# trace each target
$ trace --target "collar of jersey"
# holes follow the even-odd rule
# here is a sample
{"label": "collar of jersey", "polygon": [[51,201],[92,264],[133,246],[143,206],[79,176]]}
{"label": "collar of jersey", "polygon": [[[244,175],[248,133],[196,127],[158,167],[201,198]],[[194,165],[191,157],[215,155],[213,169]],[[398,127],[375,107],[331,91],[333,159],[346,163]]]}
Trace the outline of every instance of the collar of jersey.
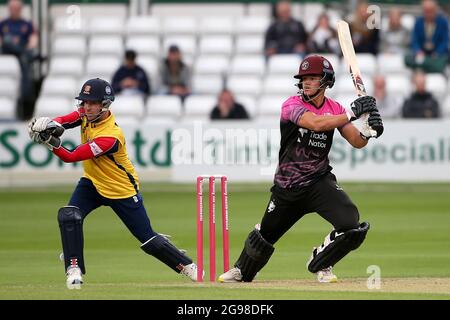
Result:
{"label": "collar of jersey", "polygon": [[92,122],[88,123],[88,126],[92,128],[95,128],[102,125],[103,124],[109,121],[113,116],[112,112],[110,110],[110,115],[105,119],[101,121],[97,122]]}
{"label": "collar of jersey", "polygon": [[305,103],[307,103],[314,107],[316,109],[321,109],[327,100],[327,97],[325,96],[323,101],[321,105],[317,107],[314,103],[305,101],[304,102],[303,98],[302,96],[302,101]]}

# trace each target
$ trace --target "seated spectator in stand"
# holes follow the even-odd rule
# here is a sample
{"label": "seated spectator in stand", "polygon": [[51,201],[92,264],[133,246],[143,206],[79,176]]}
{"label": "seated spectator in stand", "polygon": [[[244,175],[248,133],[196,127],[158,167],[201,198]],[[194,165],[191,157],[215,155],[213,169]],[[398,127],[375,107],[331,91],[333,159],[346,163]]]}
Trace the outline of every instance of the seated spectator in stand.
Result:
{"label": "seated spectator in stand", "polygon": [[379,31],[376,27],[369,29],[368,26],[368,20],[372,13],[373,12],[368,11],[369,6],[367,2],[362,1],[358,3],[357,9],[351,22],[350,23],[350,29],[355,50],[356,53],[370,53],[374,55],[378,55],[379,37]]}
{"label": "seated spectator in stand", "polygon": [[341,52],[336,30],[330,26],[329,18],[326,13],[323,13],[319,16],[317,24],[312,31],[308,40],[308,49],[310,52],[319,53],[341,54]]}
{"label": "seated spectator in stand", "polygon": [[374,92],[373,96],[376,100],[379,111],[383,119],[386,118],[397,118],[401,116],[402,98],[401,96],[394,95],[387,92],[386,85],[385,77],[382,75],[374,75]]}
{"label": "seated spectator in stand", "polygon": [[141,96],[145,99],[151,92],[150,84],[146,73],[143,68],[136,64],[136,59],[137,55],[134,50],[126,50],[125,54],[124,63],[115,73],[112,80],[112,86],[115,93],[121,95],[137,95]]}
{"label": "seated spectator in stand", "polygon": [[160,66],[160,73],[161,85],[160,92],[163,94],[175,95],[179,96],[182,100],[191,93],[191,71],[187,64],[183,61],[181,52],[178,46],[174,45],[170,45],[167,56],[162,62]]}
{"label": "seated spectator in stand", "polygon": [[448,59],[449,49],[449,26],[448,19],[443,15],[438,13],[439,7],[435,0],[424,0],[422,3],[423,16],[417,17],[412,36],[412,53],[406,56],[406,64],[410,67],[415,69],[419,68],[426,72],[445,72],[445,67]]}
{"label": "seated spectator in stand", "polygon": [[389,10],[389,21],[386,30],[382,30],[380,36],[381,40],[380,45],[380,50],[382,53],[399,54],[406,55],[410,42],[410,33],[401,23],[402,12],[397,8],[394,7]]}
{"label": "seated spectator in stand", "polygon": [[9,17],[1,21],[0,22],[0,35],[1,53],[15,55],[19,61],[21,69],[21,99],[26,103],[30,103],[30,101],[34,101],[34,96],[35,92],[34,87],[34,77],[32,63],[38,55],[38,35],[31,21],[28,21],[22,18],[22,10],[23,4],[21,0],[9,0],[8,5]]}
{"label": "seated spectator in stand", "polygon": [[285,54],[296,53],[304,56],[306,52],[307,33],[302,23],[291,17],[291,4],[287,1],[279,1],[276,6],[276,20],[269,27],[265,35],[265,53],[267,57],[269,57],[274,54]]}
{"label": "seated spectator in stand", "polygon": [[235,119],[249,119],[249,116],[243,105],[235,101],[235,99],[231,91],[227,89],[223,89],[219,95],[218,100],[218,104],[215,106],[210,115],[210,119],[214,120]]}
{"label": "seated spectator in stand", "polygon": [[440,117],[440,111],[438,103],[431,93],[426,91],[426,75],[422,72],[416,72],[413,77],[413,81],[415,86],[415,92],[407,99],[403,105],[402,112],[403,118],[436,118]]}

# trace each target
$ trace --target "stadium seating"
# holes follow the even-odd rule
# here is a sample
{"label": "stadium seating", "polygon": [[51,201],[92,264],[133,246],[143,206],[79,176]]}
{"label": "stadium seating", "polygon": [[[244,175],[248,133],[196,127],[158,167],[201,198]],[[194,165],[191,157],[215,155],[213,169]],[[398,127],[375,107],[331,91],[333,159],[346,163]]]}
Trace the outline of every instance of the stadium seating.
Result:
{"label": "stadium seating", "polygon": [[75,110],[75,100],[63,97],[50,97],[41,95],[37,100],[35,107],[34,117],[39,117],[43,116],[50,117],[56,117],[62,115],[67,114]]}
{"label": "stadium seating", "polygon": [[79,81],[76,80],[76,78],[65,76],[47,76],[43,82],[41,90],[41,95],[45,96],[58,97],[64,97],[69,99],[74,98],[77,92],[80,88]]}
{"label": "stadium seating", "polygon": [[229,16],[233,17],[242,16],[245,14],[245,7],[244,3],[181,3],[154,3],[149,9],[149,14],[160,17],[173,16],[188,16],[198,18],[209,16],[216,16],[219,14],[222,16]]}
{"label": "stadium seating", "polygon": [[114,104],[114,114],[120,117],[125,116],[134,117],[137,119],[142,119],[145,115],[145,110],[144,101],[142,97],[136,96],[131,96],[117,95]]}
{"label": "stadium seating", "polygon": [[54,39],[52,43],[52,57],[59,56],[63,56],[68,57],[66,56],[84,57],[87,51],[87,42],[84,36],[80,35],[71,35],[67,36],[59,36]]}
{"label": "stadium seating", "polygon": [[[353,82],[349,73],[345,73],[338,77],[335,84],[335,90],[341,94],[356,94],[356,90],[353,84]],[[366,91],[369,95],[373,95],[373,80],[371,75],[363,75],[364,84]]]}
{"label": "stadium seating", "polygon": [[230,75],[249,75],[262,76],[265,74],[265,70],[266,66],[264,58],[262,55],[235,55],[231,62],[230,71]]}
{"label": "stadium seating", "polygon": [[83,74],[84,70],[84,59],[81,57],[57,57],[52,58],[50,65],[49,75],[56,76],[66,76],[79,77]]}
{"label": "stadium seating", "polygon": [[404,56],[400,54],[388,54],[380,53],[377,58],[377,71],[382,74],[399,73],[405,73],[405,74],[409,72],[404,62]]}
{"label": "stadium seating", "polygon": [[90,37],[88,52],[91,55],[108,55],[112,56],[115,55],[119,57],[123,56],[124,49],[122,37],[114,35],[100,36],[94,35]]}
{"label": "stadium seating", "polygon": [[388,92],[395,95],[396,94],[400,95],[404,97],[408,96],[411,93],[412,87],[411,81],[409,76],[402,73],[398,73],[400,74],[394,74],[388,75],[390,76],[386,78],[386,87]]}
{"label": "stadium seating", "polygon": [[53,24],[53,36],[70,35],[86,35],[88,27],[88,20],[82,16],[78,19],[73,19],[72,17],[60,16],[56,17],[52,20]]}
{"label": "stadium seating", "polygon": [[21,76],[21,72],[19,63],[16,57],[11,55],[0,55],[0,120],[13,120],[17,118],[17,114],[16,110],[17,100],[20,96]]}
{"label": "stadium seating", "polygon": [[197,53],[197,45],[195,36],[191,35],[171,35],[173,36],[168,36],[164,38],[163,45],[163,55],[165,56],[168,50],[169,46],[173,45],[177,45],[180,49],[183,55],[183,56],[190,55],[196,55]]}
{"label": "stadium seating", "polygon": [[85,76],[88,78],[95,77],[99,77],[111,80],[113,74],[117,69],[120,65],[121,59],[119,56],[113,55],[96,55],[87,57],[86,66],[86,71]]}
{"label": "stadium seating", "polygon": [[289,96],[294,95],[298,92],[298,88],[294,85],[299,81],[290,76],[291,77],[283,76],[277,76],[279,75],[272,76],[268,75],[265,79],[263,83],[263,93],[271,95],[282,95]]}
{"label": "stadium seating", "polygon": [[7,97],[14,101],[19,97],[20,83],[17,78],[9,76],[5,76],[1,75],[0,78],[0,97]]}
{"label": "stadium seating", "polygon": [[220,75],[226,73],[229,67],[229,60],[228,56],[224,55],[199,55],[194,65],[194,70],[195,74],[213,74]]}
{"label": "stadium seating", "polygon": [[176,96],[162,95],[155,95],[149,97],[146,104],[147,113],[147,117],[167,117],[177,119],[182,116],[182,106],[180,98]]}
{"label": "stadium seating", "polygon": [[208,35],[230,35],[234,34],[235,28],[235,22],[233,18],[229,16],[209,16],[201,19],[199,27],[199,31],[203,36]]}
{"label": "stadium seating", "polygon": [[126,28],[126,32],[127,36],[137,36],[135,35],[145,36],[154,35],[159,36],[162,30],[160,18],[153,16],[132,16],[127,21]]}
{"label": "stadium seating", "polygon": [[288,99],[285,95],[263,95],[259,101],[259,116],[262,117],[273,116],[280,117],[282,104]]}
{"label": "stadium seating", "polygon": [[174,34],[179,35],[185,35],[183,34],[192,35],[196,35],[198,27],[197,21],[194,17],[184,16],[169,16],[164,18],[163,23],[163,33],[166,35]]}
{"label": "stadium seating", "polygon": [[427,74],[426,77],[426,89],[433,94],[438,101],[443,101],[447,92],[447,80],[445,76],[440,73],[436,73],[438,74]]}
{"label": "stadium seating", "polygon": [[[167,119],[179,121],[186,116],[191,119],[204,118],[204,114],[197,112],[208,96],[216,98],[222,88],[227,87],[240,99],[253,118],[272,115],[276,117],[281,106],[280,102],[298,91],[292,76],[297,73],[301,57],[297,55],[280,54],[267,59],[263,54],[265,33],[272,20],[272,8],[270,3],[180,3],[152,3],[147,14],[137,16],[129,12],[127,4],[82,4],[78,6],[51,5],[50,53],[49,72],[43,83],[40,94],[42,98],[72,98],[81,83],[92,77],[102,77],[109,81],[123,59],[124,49],[134,49],[138,54],[137,63],[145,69],[151,81],[152,94],[159,94],[159,78],[158,67],[171,45],[180,46],[184,61],[192,68],[192,93],[183,104],[178,97],[152,95],[145,104],[139,104],[139,116],[130,114],[131,118]],[[403,55],[380,53],[377,57],[369,54],[358,54],[358,59],[368,93],[373,94],[373,76],[378,73],[386,76],[388,92],[404,98],[412,92],[411,72],[405,65]],[[323,54],[332,64],[336,73],[337,80],[334,88],[327,91],[328,95],[347,105],[355,98],[355,91],[344,60],[333,54]],[[0,98],[8,92],[18,92],[20,80],[20,68],[15,58],[0,56]],[[318,16],[326,9],[322,3],[303,3],[293,3],[293,16],[302,20],[308,31],[314,27]],[[444,111],[450,98],[446,97],[448,90],[446,77],[441,74],[428,74],[427,87],[442,104]],[[342,18],[343,12],[338,7],[330,8],[326,7],[332,25]],[[411,30],[414,23],[414,15],[406,12],[402,17],[402,25]],[[79,8],[82,13],[78,20],[73,18]],[[194,107],[193,103],[198,103],[200,107]],[[126,119],[125,113],[120,117]]]}
{"label": "stadium seating", "polygon": [[[375,57],[371,54],[363,54],[359,53],[361,54],[356,54],[361,73],[364,74],[371,76],[376,73],[377,67],[377,62]],[[340,70],[344,71],[348,71],[348,66],[345,60],[343,59],[342,59],[336,71]]]}
{"label": "stadium seating", "polygon": [[16,105],[14,100],[5,96],[0,96],[0,107],[1,105],[0,112],[0,120],[14,120],[17,118],[16,113]]}
{"label": "stadium seating", "polygon": [[124,19],[116,16],[103,16],[103,14],[99,17],[91,18],[87,30],[91,35],[121,35],[124,31],[123,27],[125,23]]}
{"label": "stadium seating", "polygon": [[267,71],[269,75],[273,75],[277,74],[280,75],[284,75],[287,77],[291,76],[297,73],[298,69],[301,59],[299,55],[293,54],[280,54],[271,56],[268,62],[268,67]]}
{"label": "stadium seating", "polygon": [[237,35],[236,40],[235,49],[235,53],[240,55],[245,54],[257,54],[262,56],[264,45],[264,37],[261,35],[248,35],[244,34],[246,35]]}
{"label": "stadium seating", "polygon": [[222,75],[195,75],[192,80],[193,86],[192,90],[194,94],[218,94],[223,87],[223,83],[224,83]]}
{"label": "stadium seating", "polygon": [[237,94],[235,96],[235,101],[242,104],[247,112],[251,120],[257,117],[258,113],[257,98],[256,99],[253,95]]}
{"label": "stadium seating", "polygon": [[144,69],[151,83],[150,82],[151,89],[153,93],[157,92],[159,84],[159,74],[158,70],[159,66],[159,62],[155,56],[151,55],[138,55],[136,62],[140,67]]}
{"label": "stadium seating", "polygon": [[158,58],[161,54],[161,48],[159,39],[157,36],[149,35],[141,35],[137,36],[131,35],[127,39],[125,45],[125,49],[134,49],[137,53],[138,57],[144,54],[149,54],[154,56]]}
{"label": "stadium seating", "polygon": [[227,86],[233,93],[238,94],[252,95],[252,96],[256,97],[260,95],[262,90],[262,82],[260,76],[250,76],[252,75],[243,76],[235,75],[228,78]]}
{"label": "stadium seating", "polygon": [[263,36],[270,24],[270,20],[269,15],[265,16],[253,16],[244,16],[236,18],[236,31],[238,31],[240,35],[256,35]]}
{"label": "stadium seating", "polygon": [[231,35],[222,35],[218,36],[204,35],[201,39],[199,45],[200,54],[206,55],[208,54],[231,55],[233,51],[233,41]]}
{"label": "stadium seating", "polygon": [[8,76],[14,78],[20,78],[21,72],[19,63],[16,57],[12,55],[0,55],[0,75],[4,76]]}
{"label": "stadium seating", "polygon": [[79,0],[77,5],[57,4],[52,4],[50,7],[50,16],[53,22],[57,17],[72,16],[81,16],[85,19],[89,19],[101,17],[115,17],[121,19],[125,19],[128,15],[128,6],[124,3],[106,3],[108,4],[79,3]]}
{"label": "stadium seating", "polygon": [[217,97],[212,95],[191,95],[186,98],[184,106],[185,110],[184,111],[184,117],[193,117],[196,119],[206,118],[205,119],[209,118],[211,112],[214,107],[217,103]]}

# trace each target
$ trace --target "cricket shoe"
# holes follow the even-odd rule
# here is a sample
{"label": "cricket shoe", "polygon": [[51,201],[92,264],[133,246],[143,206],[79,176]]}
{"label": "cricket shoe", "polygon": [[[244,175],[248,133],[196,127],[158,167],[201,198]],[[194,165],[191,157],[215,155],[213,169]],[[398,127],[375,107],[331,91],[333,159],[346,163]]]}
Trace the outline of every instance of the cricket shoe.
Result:
{"label": "cricket shoe", "polygon": [[66,274],[67,276],[66,284],[69,290],[70,289],[81,289],[81,285],[83,282],[82,277],[82,273],[79,267],[69,267]]}
{"label": "cricket shoe", "polygon": [[[181,274],[188,277],[193,281],[196,282],[197,280],[197,271],[198,269],[196,264],[195,263],[191,263],[191,264],[184,266],[180,273]],[[203,271],[202,277],[204,277],[205,273],[205,271]]]}
{"label": "cricket shoe", "polygon": [[231,269],[219,276],[218,281],[224,283],[228,283],[241,282],[242,280],[242,276],[241,271],[239,268],[235,267]]}
{"label": "cricket shoe", "polygon": [[330,267],[324,269],[317,272],[317,280],[322,283],[334,283],[338,281],[337,276],[333,274],[331,265]]}

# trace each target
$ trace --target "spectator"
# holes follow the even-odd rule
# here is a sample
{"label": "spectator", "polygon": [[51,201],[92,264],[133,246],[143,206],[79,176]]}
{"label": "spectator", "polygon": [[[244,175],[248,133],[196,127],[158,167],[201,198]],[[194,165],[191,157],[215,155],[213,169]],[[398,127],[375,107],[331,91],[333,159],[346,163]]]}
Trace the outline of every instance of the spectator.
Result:
{"label": "spectator", "polygon": [[151,89],[147,75],[143,68],[136,64],[136,59],[137,55],[134,50],[126,50],[125,54],[124,63],[115,73],[112,80],[112,86],[115,93],[122,95],[137,95],[141,96],[145,99],[151,92]]}
{"label": "spectator", "polygon": [[310,52],[321,53],[330,53],[339,55],[341,54],[339,42],[337,37],[337,33],[335,29],[330,26],[328,14],[323,13],[319,16],[317,24],[314,28],[310,35],[308,42],[308,49]]}
{"label": "spectator", "polygon": [[415,91],[408,100],[407,99],[403,105],[402,112],[404,118],[438,118],[440,115],[439,107],[438,103],[431,93],[426,91],[426,75],[422,72],[416,72],[413,77],[413,81],[415,86]]}
{"label": "spectator", "polygon": [[227,89],[223,89],[219,95],[218,99],[218,103],[211,112],[210,117],[212,120],[237,119],[249,119],[248,114],[243,105],[235,101],[234,97],[231,91]]}
{"label": "spectator", "polygon": [[386,118],[397,118],[401,116],[401,109],[402,97],[394,95],[388,93],[386,89],[386,83],[384,75],[374,75],[374,98],[376,99],[378,108],[381,115],[383,119]]}
{"label": "spectator", "polygon": [[379,30],[376,28],[368,29],[368,20],[371,15],[370,11],[368,9],[368,3],[362,0],[358,5],[355,13],[353,19],[350,24],[350,28],[352,36],[352,38],[356,53],[370,53],[376,55],[378,54],[379,38]]}
{"label": "spectator", "polygon": [[401,24],[401,20],[402,12],[397,8],[394,7],[389,10],[389,22],[387,28],[381,32],[380,36],[381,40],[380,48],[381,52],[385,53],[396,54],[400,54],[405,55],[409,46],[410,32]]}
{"label": "spectator", "polygon": [[422,3],[423,16],[417,17],[415,24],[412,37],[412,53],[406,56],[406,64],[412,68],[419,68],[426,72],[444,72],[448,57],[449,35],[449,28],[448,19],[444,16],[438,13],[439,7],[435,0],[424,0]]}
{"label": "spectator", "polygon": [[287,1],[279,1],[276,6],[276,20],[270,26],[266,32],[265,39],[265,53],[268,58],[274,54],[282,54],[297,53],[301,55],[305,55],[306,50],[307,34],[303,25],[300,21],[295,20],[291,15],[291,4]]}
{"label": "spectator", "polygon": [[27,106],[33,103],[35,96],[34,83],[33,81],[34,77],[32,63],[38,54],[38,35],[31,21],[28,21],[22,18],[22,10],[23,4],[21,0],[9,0],[8,5],[9,17],[1,21],[0,22],[0,34],[1,54],[11,54],[17,56],[21,69],[21,100]]}
{"label": "spectator", "polygon": [[191,71],[189,67],[183,61],[181,52],[178,46],[174,45],[170,45],[167,56],[162,62],[160,66],[160,77],[162,86],[160,90],[162,94],[178,95],[182,100],[191,93]]}

